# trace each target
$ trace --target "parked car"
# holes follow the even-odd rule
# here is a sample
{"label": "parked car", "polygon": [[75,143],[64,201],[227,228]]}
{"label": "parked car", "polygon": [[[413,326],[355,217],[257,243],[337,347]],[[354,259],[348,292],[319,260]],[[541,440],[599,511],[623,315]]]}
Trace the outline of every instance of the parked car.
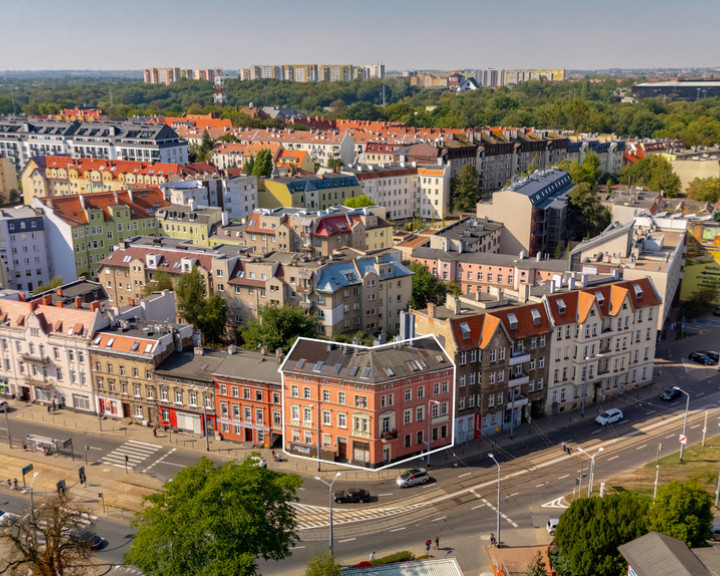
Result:
{"label": "parked car", "polygon": [[671,401],[681,396],[681,392],[675,388],[670,388],[665,390],[661,396],[661,400],[666,401]]}
{"label": "parked car", "polygon": [[716,352],[712,351],[703,351],[705,350],[699,352],[710,358],[715,363],[717,363],[720,358],[720,354]]}
{"label": "parked car", "polygon": [[711,358],[707,356],[704,353],[697,351],[690,353],[688,357],[692,361],[700,364],[707,365],[711,365],[715,364]]}
{"label": "parked car", "polygon": [[595,421],[602,426],[613,423],[617,422],[623,419],[623,414],[621,410],[613,408],[599,414],[596,418]]}
{"label": "parked car", "polygon": [[716,541],[720,541],[720,525],[714,525],[711,527],[712,535],[712,540]]}
{"label": "parked car", "polygon": [[9,406],[8,402],[3,400],[4,401],[0,401],[0,412],[5,412],[9,410]]}
{"label": "parked car", "polygon": [[358,488],[352,488],[335,492],[334,499],[336,503],[359,502],[366,503],[370,501],[370,494],[367,490]]}
{"label": "parked car", "polygon": [[94,532],[90,530],[84,529],[86,530],[79,530],[73,533],[73,538],[88,545],[92,550],[99,550],[105,545],[105,540],[100,536]]}
{"label": "parked car", "polygon": [[551,518],[553,519],[549,519],[547,523],[546,528],[548,532],[551,536],[554,535],[554,534],[559,523],[559,519],[557,518]]}
{"label": "parked car", "polygon": [[0,526],[7,526],[18,520],[19,516],[6,511],[0,510]]}
{"label": "parked car", "polygon": [[426,470],[422,468],[418,469],[412,469],[400,475],[396,480],[396,485],[401,488],[409,487],[420,484],[424,484],[428,482],[430,478]]}

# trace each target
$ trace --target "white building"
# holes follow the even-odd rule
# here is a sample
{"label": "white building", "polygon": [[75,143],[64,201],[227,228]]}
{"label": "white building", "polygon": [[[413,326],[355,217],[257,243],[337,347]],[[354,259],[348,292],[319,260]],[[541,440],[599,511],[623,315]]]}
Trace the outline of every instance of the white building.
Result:
{"label": "white building", "polygon": [[342,173],[356,176],[364,195],[368,196],[376,205],[384,207],[388,217],[394,220],[411,218],[419,214],[417,210],[418,182],[418,168],[410,165],[392,164],[388,165],[358,165],[352,168],[343,169]]}
{"label": "white building", "polygon": [[40,285],[49,281],[50,277],[49,257],[45,226],[41,211],[25,206],[0,210],[0,258],[3,262],[4,271],[0,275],[3,279],[3,288],[32,291]]}

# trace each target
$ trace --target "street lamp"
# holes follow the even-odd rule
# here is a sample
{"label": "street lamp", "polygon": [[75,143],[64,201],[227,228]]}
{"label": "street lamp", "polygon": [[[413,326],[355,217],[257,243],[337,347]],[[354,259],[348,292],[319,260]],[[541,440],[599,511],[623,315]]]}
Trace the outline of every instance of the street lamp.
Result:
{"label": "street lamp", "polygon": [[333,507],[334,497],[332,489],[335,482],[340,476],[342,472],[337,472],[333,480],[329,483],[320,477],[316,475],[314,479],[321,482],[327,486],[328,486],[329,492],[329,547],[331,555],[333,554],[333,545],[334,541],[333,532]]}
{"label": "street lamp", "polygon": [[588,498],[592,497],[591,496],[594,477],[594,467],[595,457],[605,449],[603,447],[599,447],[597,451],[592,455],[587,452],[580,447],[578,447],[578,451],[588,456],[591,460],[591,464],[589,476],[588,489]]}
{"label": "street lamp", "polygon": [[685,440],[684,442],[681,442],[680,453],[680,462],[683,462],[684,449],[686,441],[686,436],[687,422],[689,409],[690,397],[689,393],[686,392],[677,386],[673,386],[674,389],[677,390],[686,396],[686,405],[684,417],[683,428],[682,435]]}
{"label": "street lamp", "polygon": [[430,458],[431,436],[431,424],[432,418],[430,405],[433,404],[440,405],[440,402],[436,400],[429,400],[428,403],[427,417],[428,421],[427,440],[427,466],[431,465],[430,464]]}
{"label": "street lamp", "polygon": [[496,538],[497,546],[500,547],[500,533],[501,529],[500,525],[501,509],[500,511],[501,501],[501,469],[500,465],[492,453],[487,454],[493,461],[497,466],[498,470],[497,487],[497,511],[496,530],[497,534]]}
{"label": "street lamp", "polygon": [[9,442],[9,448],[13,449],[12,448],[12,444],[11,433],[10,429],[8,413],[9,411],[9,402],[5,401],[4,409],[7,434],[8,444]]}
{"label": "street lamp", "polygon": [[34,514],[34,508],[33,489],[33,485],[35,480],[39,474],[38,472],[34,472],[32,480],[28,488],[28,490],[30,498],[31,516],[33,520],[35,519]]}

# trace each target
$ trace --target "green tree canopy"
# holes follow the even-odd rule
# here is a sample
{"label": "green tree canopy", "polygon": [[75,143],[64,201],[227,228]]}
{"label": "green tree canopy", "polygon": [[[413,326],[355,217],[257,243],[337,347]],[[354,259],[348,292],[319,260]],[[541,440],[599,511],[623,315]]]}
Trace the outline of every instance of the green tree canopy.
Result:
{"label": "green tree canopy", "polygon": [[344,163],[342,159],[340,158],[333,157],[329,157],[327,163],[327,168],[333,169],[336,168],[340,168],[344,167]]}
{"label": "green tree canopy", "polygon": [[206,300],[206,283],[204,278],[200,273],[198,267],[193,267],[191,272],[180,275],[176,288],[176,301],[178,312],[183,319],[188,323],[193,324],[199,328],[200,326]]}
{"label": "green tree canopy", "polygon": [[192,153],[194,156],[193,161],[198,162],[209,162],[212,157],[212,153],[214,142],[207,131],[205,130],[202,137],[201,144],[192,148]]}
{"label": "green tree canopy", "polygon": [[213,293],[206,301],[203,309],[203,313],[198,327],[205,338],[206,342],[214,343],[220,340],[223,336],[227,320],[227,307],[224,299],[217,294]]}
{"label": "green tree canopy", "polygon": [[153,274],[152,280],[145,285],[143,293],[146,297],[155,291],[174,290],[174,285],[171,277],[165,270],[156,270]]}
{"label": "green tree canopy", "polygon": [[650,506],[648,516],[648,529],[663,533],[683,541],[690,547],[702,546],[711,535],[711,526],[713,519],[711,496],[704,488],[695,482],[684,482],[672,481],[660,487],[656,498]]}
{"label": "green tree canopy", "polygon": [[473,164],[465,164],[460,170],[455,178],[451,181],[451,201],[453,209],[460,212],[466,212],[470,211],[475,212],[476,205],[482,198],[482,192],[479,183],[479,174]]}
{"label": "green tree canopy", "polygon": [[526,576],[548,576],[546,565],[545,561],[541,552],[539,550],[533,557],[530,562],[526,571]]}
{"label": "green tree canopy", "polygon": [[351,208],[357,208],[364,207],[375,206],[375,204],[367,195],[363,194],[358,196],[345,199],[344,205]]}
{"label": "green tree canopy", "polygon": [[596,236],[610,224],[611,216],[610,212],[602,205],[598,194],[588,182],[581,182],[572,189],[568,196],[568,232],[571,238],[578,240],[583,238]]}
{"label": "green tree canopy", "polygon": [[706,179],[695,178],[689,185],[687,191],[687,196],[692,199],[702,201],[716,203],[720,198],[720,178],[704,178]]}
{"label": "green tree canopy", "polygon": [[598,156],[593,151],[589,151],[586,155],[582,163],[575,161],[564,161],[559,164],[559,167],[569,172],[572,182],[576,184],[587,183],[594,189],[601,175],[600,164]]}
{"label": "green tree canopy", "polygon": [[659,154],[653,154],[645,158],[640,160],[633,164],[629,164],[623,167],[619,177],[621,182],[626,182],[630,181],[633,184],[646,186],[651,190],[656,192],[660,191],[664,191],[665,195],[670,198],[677,196],[680,191],[681,183],[679,177],[675,174],[669,161]]}
{"label": "green tree canopy", "polygon": [[160,492],[144,497],[147,506],[137,514],[133,524],[139,530],[125,559],[148,576],[218,576],[230,574],[240,576],[260,574],[257,559],[280,560],[289,556],[293,545],[297,540],[295,511],[290,503],[297,500],[296,492],[303,480],[293,474],[283,474],[254,464],[247,459],[241,463],[230,462],[218,467],[203,456],[195,465],[182,469]]}
{"label": "green tree canopy", "polygon": [[289,305],[279,306],[271,304],[265,304],[258,310],[258,318],[250,319],[246,327],[240,329],[244,348],[251,350],[256,350],[265,345],[269,351],[274,351],[278,348],[282,348],[284,352],[288,351],[298,337],[312,337],[316,335],[317,317],[313,315],[308,315],[302,307]]}
{"label": "green tree canopy", "polygon": [[31,293],[38,294],[56,288],[62,285],[64,281],[62,277],[56,277],[58,276],[50,278],[49,282],[40,285]]}
{"label": "green tree canopy", "polygon": [[262,149],[255,155],[251,173],[257,177],[264,177],[269,178],[272,173],[273,167],[272,152],[268,149]]}
{"label": "green tree canopy", "polygon": [[333,556],[329,551],[325,553],[316,555],[310,558],[305,574],[305,576],[341,576],[341,565],[336,562]]}
{"label": "green tree canopy", "polygon": [[562,514],[554,536],[564,562],[572,571],[573,576],[617,576],[623,573],[627,565],[616,548],[646,533],[646,523],[647,504],[634,493],[624,492],[607,495],[602,498],[585,498],[577,500]]}
{"label": "green tree canopy", "polygon": [[436,303],[440,304],[444,302],[447,288],[445,284],[433,275],[425,265],[415,262],[411,262],[408,267],[413,272],[412,283],[412,290],[409,302],[409,307],[418,310],[425,309],[428,303]]}

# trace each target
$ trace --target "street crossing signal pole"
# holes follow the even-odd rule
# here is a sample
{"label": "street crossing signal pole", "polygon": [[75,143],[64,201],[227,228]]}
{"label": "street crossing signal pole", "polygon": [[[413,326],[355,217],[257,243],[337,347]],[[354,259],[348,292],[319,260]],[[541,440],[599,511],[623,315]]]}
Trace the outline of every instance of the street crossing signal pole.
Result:
{"label": "street crossing signal pole", "polygon": [[129,458],[127,454],[125,456],[125,463],[126,475],[128,472],[128,464]]}

